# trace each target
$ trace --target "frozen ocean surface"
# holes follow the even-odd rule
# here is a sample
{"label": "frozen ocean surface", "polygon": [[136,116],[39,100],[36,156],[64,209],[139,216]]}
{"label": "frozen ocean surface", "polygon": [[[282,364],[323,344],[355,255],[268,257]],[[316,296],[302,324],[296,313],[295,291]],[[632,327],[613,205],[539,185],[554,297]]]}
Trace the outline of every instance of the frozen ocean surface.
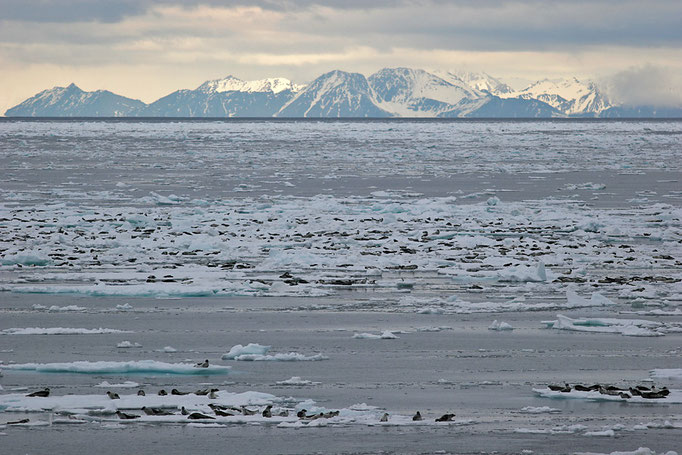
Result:
{"label": "frozen ocean surface", "polygon": [[[682,436],[682,121],[311,121],[55,120],[27,121],[0,119],[0,444],[13,452],[73,453],[94,446],[101,454],[229,451],[233,453],[591,453],[680,451]],[[593,391],[557,392],[546,387],[567,384],[668,388],[669,394],[658,398],[624,397]],[[212,418],[189,419],[179,411],[183,408]],[[49,398],[25,396],[49,386]],[[453,421],[436,423],[435,418],[454,412]],[[141,417],[122,420],[115,411]],[[272,417],[261,415],[270,404]],[[417,410],[424,420],[411,420]]]}

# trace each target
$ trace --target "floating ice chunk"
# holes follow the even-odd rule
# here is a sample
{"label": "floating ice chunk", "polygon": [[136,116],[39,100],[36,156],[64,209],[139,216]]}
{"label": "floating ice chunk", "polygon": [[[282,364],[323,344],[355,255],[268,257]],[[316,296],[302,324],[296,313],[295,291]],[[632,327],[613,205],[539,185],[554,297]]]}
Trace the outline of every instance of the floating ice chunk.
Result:
{"label": "floating ice chunk", "polygon": [[552,408],[547,406],[537,407],[527,406],[522,408],[519,412],[525,414],[533,414],[556,413],[560,413],[561,411],[560,409]]}
{"label": "floating ice chunk", "polygon": [[535,266],[517,265],[512,267],[506,268],[497,272],[500,281],[505,282],[542,282],[547,281],[547,274],[544,263],[540,262]]}
{"label": "floating ice chunk", "polygon": [[265,355],[271,348],[271,346],[267,346],[254,343],[249,343],[248,345],[244,346],[240,344],[233,346],[228,353],[224,354],[222,357],[223,360],[233,360],[240,356],[245,355]]}
{"label": "floating ice chunk", "polygon": [[395,334],[390,331],[385,331],[380,334],[364,333],[355,333],[352,338],[359,339],[396,339],[398,338]]}
{"label": "floating ice chunk", "polygon": [[86,310],[86,308],[75,305],[70,305],[62,307],[55,305],[48,307],[40,304],[36,304],[31,307],[35,310],[41,311],[58,312],[77,312]]}
{"label": "floating ice chunk", "polygon": [[585,182],[587,183],[575,184],[569,184],[565,185],[562,189],[570,191],[581,190],[602,190],[606,188],[606,184],[599,183]]}
{"label": "floating ice chunk", "polygon": [[234,358],[234,360],[241,361],[312,361],[329,360],[326,356],[319,354],[308,356],[299,353],[292,352],[288,353],[283,353],[271,355],[247,354],[240,355]]}
{"label": "floating ice chunk", "polygon": [[117,311],[130,311],[134,308],[128,303],[124,303],[126,304],[117,304],[115,308],[116,308]]}
{"label": "floating ice chunk", "polygon": [[[574,455],[657,455],[657,452],[645,447],[641,447],[636,450],[632,451],[615,451],[608,454],[603,453],[583,452],[578,452]],[[674,451],[669,451],[664,453],[662,451],[659,455],[679,455]]]}
{"label": "floating ice chunk", "polygon": [[492,197],[490,197],[486,202],[487,205],[490,206],[495,206],[499,204],[500,203],[500,199],[498,197],[494,196]]}
{"label": "floating ice chunk", "polygon": [[22,251],[9,254],[4,254],[0,262],[1,265],[13,265],[36,266],[44,266],[49,264],[53,261],[49,256],[41,252]]}
{"label": "floating ice chunk", "polygon": [[348,407],[348,409],[358,411],[372,411],[378,409],[378,407],[376,406],[369,405],[363,402],[364,403],[360,403],[354,404]]}
{"label": "floating ice chunk", "polygon": [[119,343],[118,343],[116,347],[119,348],[133,348],[142,347],[142,345],[136,342],[135,343],[128,341],[123,341]]}
{"label": "floating ice chunk", "polygon": [[516,428],[513,430],[515,433],[524,434],[546,434],[550,433],[550,430],[546,429],[521,428]]}
{"label": "floating ice chunk", "polygon": [[419,314],[443,314],[444,312],[445,311],[441,308],[433,307],[425,307],[427,308],[422,308],[415,311]]}
{"label": "floating ice chunk", "polygon": [[513,327],[509,324],[505,322],[499,322],[495,319],[492,324],[488,327],[489,330],[502,331],[509,331],[513,330]]}
{"label": "floating ice chunk", "polygon": [[314,382],[309,380],[305,380],[298,376],[294,376],[289,379],[281,381],[276,382],[277,385],[295,386],[299,386],[316,385],[321,383],[319,382]]}
{"label": "floating ice chunk", "polygon": [[229,372],[230,366],[218,366],[212,365],[207,368],[197,368],[192,364],[177,363],[173,364],[151,360],[142,360],[125,362],[109,361],[82,361],[59,363],[31,363],[6,365],[2,367],[9,370],[32,371],[40,373],[67,373],[90,374],[134,374],[163,375],[167,374],[188,375],[202,375],[225,374]]}
{"label": "floating ice chunk", "polygon": [[608,430],[594,431],[589,431],[584,433],[584,436],[606,437],[614,437],[615,433],[613,429],[606,429]]}
{"label": "floating ice chunk", "polygon": [[126,381],[122,383],[110,383],[106,381],[104,381],[94,386],[96,387],[103,388],[134,388],[139,387],[139,383],[132,381]]}
{"label": "floating ice chunk", "polygon": [[166,346],[158,351],[162,352],[171,353],[177,352],[177,349],[171,346]]}
{"label": "floating ice chunk", "polygon": [[101,334],[124,333],[133,333],[129,331],[115,329],[101,328],[96,329],[76,328],[52,327],[50,328],[29,327],[25,328],[10,328],[0,331],[0,333],[8,335],[68,335],[91,334]]}
{"label": "floating ice chunk", "polygon": [[650,374],[652,378],[661,379],[669,379],[682,380],[682,368],[678,368],[676,369],[657,369],[651,370]]}
{"label": "floating ice chunk", "polygon": [[567,289],[566,292],[567,304],[567,308],[596,307],[601,306],[605,306],[616,305],[613,301],[596,292],[592,293],[591,299],[588,300],[578,295],[575,291],[571,289]]}
{"label": "floating ice chunk", "polygon": [[645,336],[649,337],[658,336],[663,336],[663,333],[653,330],[662,326],[660,323],[646,320],[638,320],[607,318],[581,319],[574,319],[558,314],[556,321],[542,321],[547,327],[562,330],[603,333],[615,333],[630,336]]}
{"label": "floating ice chunk", "polygon": [[542,397],[556,399],[580,399],[590,401],[614,401],[641,404],[655,405],[660,404],[664,405],[673,404],[678,404],[682,403],[682,390],[674,389],[670,389],[670,393],[666,398],[648,399],[638,396],[633,396],[630,398],[624,398],[617,395],[610,395],[602,394],[597,391],[580,391],[572,390],[569,392],[553,391],[548,388],[542,389],[533,389],[533,392]]}
{"label": "floating ice chunk", "polygon": [[150,192],[153,199],[157,205],[175,205],[179,204],[180,200],[177,196],[171,194],[167,197],[166,197],[154,192]]}

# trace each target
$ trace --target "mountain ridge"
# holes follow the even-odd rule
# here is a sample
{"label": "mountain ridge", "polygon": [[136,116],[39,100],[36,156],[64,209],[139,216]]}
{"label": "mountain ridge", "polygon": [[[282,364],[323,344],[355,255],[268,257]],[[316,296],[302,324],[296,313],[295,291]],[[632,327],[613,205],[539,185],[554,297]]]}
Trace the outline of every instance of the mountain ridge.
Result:
{"label": "mountain ridge", "polygon": [[521,90],[514,90],[501,80],[485,73],[437,71],[399,67],[382,69],[366,78],[363,74],[334,70],[324,73],[306,85],[295,83],[286,78],[276,77],[247,81],[232,76],[206,81],[194,89],[177,90],[149,104],[104,90],[85,92],[72,83],[66,87],[56,87],[42,91],[6,111],[6,117],[286,117],[290,118],[389,117],[468,118],[495,117],[521,118],[586,117],[682,117],[682,107],[625,106],[612,103],[596,83],[575,78],[538,80]]}

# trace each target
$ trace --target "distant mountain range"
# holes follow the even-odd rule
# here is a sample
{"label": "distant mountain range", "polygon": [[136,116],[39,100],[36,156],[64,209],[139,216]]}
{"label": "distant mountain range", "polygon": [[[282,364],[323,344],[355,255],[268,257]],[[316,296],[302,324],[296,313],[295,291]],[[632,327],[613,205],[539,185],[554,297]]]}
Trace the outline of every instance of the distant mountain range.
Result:
{"label": "distant mountain range", "polygon": [[85,92],[73,84],[43,91],[5,112],[8,117],[304,117],[383,117],[482,118],[618,117],[682,117],[682,108],[614,105],[595,83],[575,79],[541,80],[519,91],[485,73],[428,72],[420,69],[400,68],[385,68],[367,78],[361,74],[335,70],[320,76],[307,85],[297,85],[284,78],[271,78],[246,82],[232,76],[205,82],[193,90],[179,90],[148,104],[103,90]]}

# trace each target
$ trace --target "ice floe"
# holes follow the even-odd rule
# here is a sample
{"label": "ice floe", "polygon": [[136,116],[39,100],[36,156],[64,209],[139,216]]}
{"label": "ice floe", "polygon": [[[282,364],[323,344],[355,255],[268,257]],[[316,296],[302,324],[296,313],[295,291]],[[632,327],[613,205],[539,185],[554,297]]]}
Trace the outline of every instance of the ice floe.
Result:
{"label": "ice floe", "polygon": [[654,321],[634,319],[602,318],[583,318],[575,319],[559,314],[556,320],[548,321],[542,321],[546,326],[553,329],[582,332],[622,334],[628,336],[652,337],[659,336],[663,336],[666,332],[666,325]]}
{"label": "ice floe", "polygon": [[128,333],[132,333],[131,331],[114,329],[102,328],[93,329],[81,328],[49,327],[51,328],[30,327],[25,328],[9,328],[0,331],[1,334],[10,335],[78,335],[101,334]]}
{"label": "ice floe", "polygon": [[8,370],[31,371],[42,373],[67,373],[90,374],[135,374],[158,375],[205,375],[226,374],[230,371],[230,366],[221,366],[211,365],[207,368],[196,368],[194,364],[178,363],[169,363],[151,360],[127,361],[126,362],[114,361],[81,361],[58,363],[30,363],[3,365],[1,367]]}
{"label": "ice floe", "polygon": [[135,348],[142,347],[142,345],[138,343],[134,342],[126,341],[122,341],[115,346],[118,348],[123,348],[121,349],[131,348]]}
{"label": "ice floe", "polygon": [[576,452],[575,455],[678,455],[678,452],[674,451],[661,452],[657,452],[646,447],[641,447],[633,451],[616,451],[608,453],[586,452]]}
{"label": "ice floe", "polygon": [[[37,203],[18,209],[2,207],[10,241],[0,241],[4,253],[0,289],[8,292],[118,296],[179,297],[212,296],[319,296],[370,288],[376,293],[423,298],[420,292],[448,288],[463,293],[500,285],[518,296],[526,293],[534,299],[484,302],[461,301],[444,309],[438,304],[422,305],[412,311],[430,308],[446,312],[515,311],[607,305],[608,301],[557,300],[569,284],[584,293],[598,283],[604,295],[618,295],[621,300],[639,298],[660,300],[674,293],[681,278],[675,268],[675,258],[660,252],[671,250],[680,234],[678,207],[656,203],[634,210],[629,208],[604,210],[569,201],[533,201],[500,203],[495,205],[462,203],[451,197],[412,197],[392,192],[381,198],[329,196],[222,199],[199,202],[168,195],[154,199],[134,199],[132,203],[95,209],[79,205]],[[384,310],[402,310],[387,301]],[[640,270],[657,269],[643,276]]]}
{"label": "ice floe", "polygon": [[280,361],[284,362],[299,361],[315,361],[328,360],[328,357],[321,354],[309,355],[310,356],[294,352],[283,353],[263,355],[257,354],[245,354],[235,357],[234,360],[243,361]]}
{"label": "ice floe", "polygon": [[509,331],[513,330],[513,327],[508,323],[501,321],[494,320],[492,324],[488,327],[489,330],[500,331]]}
{"label": "ice floe", "polygon": [[239,344],[232,347],[228,353],[222,355],[222,360],[237,360],[237,357],[244,355],[265,355],[271,348],[271,346],[267,346],[254,343],[250,343],[245,346]]}
{"label": "ice floe", "polygon": [[524,414],[544,414],[548,413],[550,414],[555,413],[559,413],[562,411],[559,409],[553,408],[546,406],[537,407],[531,406],[526,406],[517,412]]}
{"label": "ice floe", "polygon": [[255,343],[250,343],[245,346],[239,344],[232,347],[229,352],[222,356],[222,360],[253,361],[313,361],[326,360],[329,358],[321,354],[310,355],[310,356],[294,352],[271,354],[267,354],[270,350],[272,346],[266,346]]}
{"label": "ice floe", "polygon": [[294,376],[286,380],[276,382],[277,385],[292,386],[302,386],[317,385],[321,382],[316,382],[309,380],[305,380],[298,376]]}
{"label": "ice floe", "polygon": [[[237,393],[215,389],[211,395],[201,392],[161,396],[151,393],[141,396],[137,394],[120,394],[117,399],[110,399],[109,394],[65,395],[60,396],[52,394],[47,397],[30,397],[18,393],[0,394],[0,408],[7,412],[34,413],[58,413],[58,415],[94,423],[109,424],[116,422],[122,424],[197,424],[228,425],[235,424],[276,425],[282,428],[313,428],[323,426],[374,425],[391,426],[470,425],[474,422],[469,419],[453,419],[446,422],[438,422],[433,416],[425,415],[423,421],[414,421],[411,416],[389,413],[372,406],[364,404],[332,409],[319,406],[311,399],[303,400],[291,397],[280,397],[266,393],[252,391]],[[49,424],[49,421],[29,419],[31,424]],[[384,421],[380,418],[384,413],[390,416]],[[264,415],[267,409],[270,415]]]}
{"label": "ice floe", "polygon": [[629,398],[625,398],[618,395],[613,395],[603,394],[598,391],[578,391],[573,389],[569,392],[554,391],[547,388],[539,389],[534,387],[533,392],[540,396],[545,398],[562,399],[577,399],[591,401],[614,401],[641,404],[655,405],[658,404],[682,404],[682,390],[671,389],[669,395],[663,398],[649,399],[638,396],[632,396]]}
{"label": "ice floe", "polygon": [[49,307],[39,304],[35,304],[31,307],[35,310],[39,311],[58,312],[81,312],[87,310],[87,308],[74,305],[61,306],[53,305]]}
{"label": "ice floe", "polygon": [[353,336],[354,339],[395,339],[400,338],[392,332],[387,330],[380,334],[366,333],[367,332],[359,333],[355,333]]}

